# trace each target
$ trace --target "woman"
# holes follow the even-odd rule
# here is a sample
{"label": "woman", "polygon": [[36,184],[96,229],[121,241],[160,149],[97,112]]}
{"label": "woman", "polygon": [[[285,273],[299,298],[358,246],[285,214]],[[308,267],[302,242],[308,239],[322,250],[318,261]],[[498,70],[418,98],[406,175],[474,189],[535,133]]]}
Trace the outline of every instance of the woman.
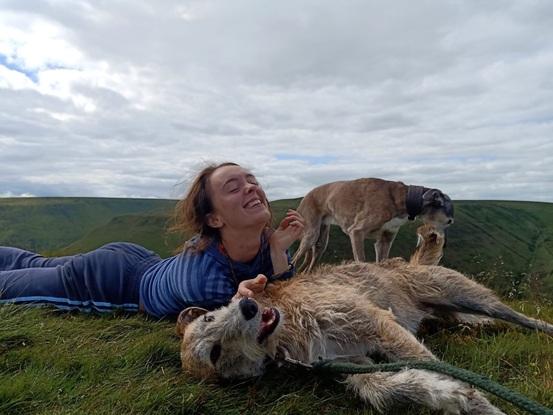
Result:
{"label": "woman", "polygon": [[5,247],[0,248],[0,303],[47,303],[63,309],[80,309],[85,311],[140,310],[156,317],[178,314],[186,306],[214,308],[228,303],[233,297],[250,296],[262,290],[269,279],[291,277],[294,271],[287,250],[292,243],[300,237],[304,227],[303,218],[291,209],[275,231],[270,228],[272,214],[264,191],[249,171],[234,163],[207,166],[195,178],[186,197],[177,204],[175,229],[196,232],[196,236],[186,243],[182,252],[172,257],[162,260],[154,253],[138,245],[127,243],[112,243],[85,254],[66,257],[46,258],[31,252]]}

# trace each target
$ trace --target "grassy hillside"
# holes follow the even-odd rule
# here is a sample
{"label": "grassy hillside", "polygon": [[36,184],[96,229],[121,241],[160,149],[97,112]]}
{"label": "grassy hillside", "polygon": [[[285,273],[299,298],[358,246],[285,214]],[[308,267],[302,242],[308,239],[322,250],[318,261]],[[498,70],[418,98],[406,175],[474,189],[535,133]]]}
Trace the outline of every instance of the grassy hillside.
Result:
{"label": "grassy hillside", "polygon": [[138,199],[88,198],[1,198],[0,203],[0,245],[12,246],[42,252],[61,248],[77,240],[93,229],[106,223],[115,216],[120,215],[156,211],[165,212],[173,207],[174,201],[166,200]]}
{"label": "grassy hillside", "polygon": [[[528,202],[477,201],[455,201],[456,212],[455,223],[449,230],[448,244],[443,260],[443,264],[471,275],[505,296],[523,298],[530,292],[553,300],[553,204]],[[170,256],[180,241],[178,235],[167,235],[168,215],[174,206],[175,200],[150,200],[74,198],[47,198],[43,199],[0,199],[0,245],[11,245],[55,255],[67,255],[91,250],[111,241],[126,241],[138,243],[157,252],[163,257]],[[349,239],[336,227],[332,227],[329,246],[323,258],[324,262],[339,262],[352,257]],[[408,258],[416,243],[415,229],[420,223],[407,223],[401,230],[392,248],[391,255]],[[288,208],[296,208],[301,199],[287,199],[272,202],[276,223],[283,216]],[[365,241],[367,260],[374,260],[373,241]]]}
{"label": "grassy hillside", "polygon": [[174,250],[178,245],[178,236],[169,234],[165,231],[169,223],[169,218],[167,214],[157,214],[128,215],[115,216],[106,223],[93,229],[78,240],[63,248],[57,250],[53,253],[60,256],[65,255],[70,255],[81,252],[86,252],[101,246],[109,242],[118,241],[123,241],[136,243],[156,252],[163,257],[167,257],[172,255]]}

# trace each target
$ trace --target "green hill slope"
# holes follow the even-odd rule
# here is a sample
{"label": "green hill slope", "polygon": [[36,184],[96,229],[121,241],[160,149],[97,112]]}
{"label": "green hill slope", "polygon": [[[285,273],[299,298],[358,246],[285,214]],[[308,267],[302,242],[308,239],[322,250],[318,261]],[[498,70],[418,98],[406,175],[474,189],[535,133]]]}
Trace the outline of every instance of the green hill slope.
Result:
{"label": "green hill slope", "polygon": [[124,215],[115,217],[105,224],[93,229],[82,238],[63,248],[55,251],[55,255],[61,256],[65,255],[69,255],[92,250],[110,242],[119,241],[132,242],[143,246],[156,252],[163,257],[171,256],[178,244],[176,235],[168,235],[166,231],[169,218],[168,214],[146,214],[138,215]]}
{"label": "green hill slope", "polygon": [[0,200],[0,245],[14,246],[42,252],[61,248],[84,236],[88,232],[97,227],[106,223],[115,216],[124,214],[141,213],[152,211],[160,211],[165,212],[173,207],[175,201],[167,200],[136,199],[91,198],[6,198]]}
{"label": "green hill slope", "polygon": [[[450,227],[447,247],[443,261],[444,265],[471,275],[503,295],[521,297],[531,291],[553,299],[553,204],[528,202],[478,201],[455,201],[456,215],[455,224]],[[164,258],[170,255],[179,243],[176,235],[167,236],[168,216],[176,201],[168,200],[95,199],[58,198],[54,199],[0,199],[0,245],[12,245],[57,255],[67,255],[91,250],[111,241],[126,241],[138,243],[157,252]],[[338,262],[352,258],[349,240],[337,227],[332,227],[329,246],[323,258],[323,262]],[[407,223],[401,230],[392,248],[391,255],[408,258],[416,243],[415,229],[420,223]],[[287,199],[272,202],[276,224],[284,215],[287,208],[296,208],[301,199]],[[367,260],[374,260],[373,241],[366,241]]]}

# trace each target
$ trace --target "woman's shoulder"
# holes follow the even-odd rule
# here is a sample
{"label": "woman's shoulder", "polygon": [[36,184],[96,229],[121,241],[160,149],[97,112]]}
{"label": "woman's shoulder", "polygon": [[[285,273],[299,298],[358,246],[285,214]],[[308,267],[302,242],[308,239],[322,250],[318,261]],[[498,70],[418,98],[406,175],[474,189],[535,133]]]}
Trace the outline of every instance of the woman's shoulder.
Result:
{"label": "woman's shoulder", "polygon": [[179,260],[184,261],[201,262],[207,264],[214,263],[226,265],[227,263],[227,259],[218,241],[211,239],[207,241],[203,240],[197,235],[186,242],[183,251],[174,256]]}

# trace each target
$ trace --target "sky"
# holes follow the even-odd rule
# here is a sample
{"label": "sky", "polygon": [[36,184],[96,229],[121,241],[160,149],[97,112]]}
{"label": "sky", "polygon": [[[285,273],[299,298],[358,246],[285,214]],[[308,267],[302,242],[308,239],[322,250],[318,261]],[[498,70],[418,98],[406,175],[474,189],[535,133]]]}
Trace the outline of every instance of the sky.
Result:
{"label": "sky", "polygon": [[63,1],[0,0],[0,197],[69,196],[180,198],[193,175],[209,162],[235,161],[253,171],[271,199],[300,197],[318,184],[372,176],[440,189],[455,199],[491,199],[553,202],[553,1],[401,0],[396,1],[350,0],[343,2],[320,0]]}

